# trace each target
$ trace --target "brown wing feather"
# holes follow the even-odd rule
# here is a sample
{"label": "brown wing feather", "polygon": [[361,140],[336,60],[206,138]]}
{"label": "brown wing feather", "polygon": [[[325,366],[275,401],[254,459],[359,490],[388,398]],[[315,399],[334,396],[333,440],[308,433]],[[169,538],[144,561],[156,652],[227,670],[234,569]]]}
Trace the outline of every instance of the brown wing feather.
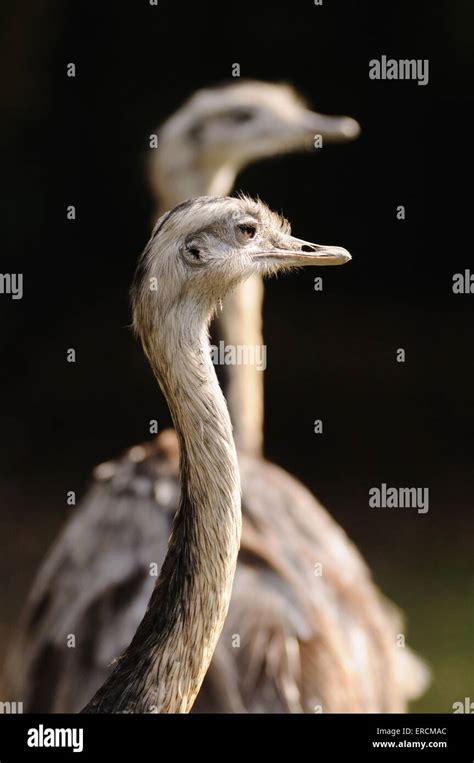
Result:
{"label": "brown wing feather", "polygon": [[[244,519],[242,545],[228,618],[212,663],[193,711],[198,712],[302,712],[401,711],[407,699],[424,690],[427,674],[421,662],[396,646],[396,634],[401,632],[400,616],[379,594],[357,549],[314,497],[286,472],[262,460],[241,456]],[[50,552],[32,588],[16,638],[7,658],[6,683],[12,700],[21,697],[26,711],[75,712],[81,709],[109,673],[112,660],[128,645],[145,611],[155,580],[150,574],[150,562],[161,567],[178,498],[177,453],[173,436],[166,432],[152,445],[134,447],[122,459],[99,467],[97,480]],[[75,648],[67,647],[68,634],[75,635]],[[322,564],[322,575],[314,575],[316,563]]]}

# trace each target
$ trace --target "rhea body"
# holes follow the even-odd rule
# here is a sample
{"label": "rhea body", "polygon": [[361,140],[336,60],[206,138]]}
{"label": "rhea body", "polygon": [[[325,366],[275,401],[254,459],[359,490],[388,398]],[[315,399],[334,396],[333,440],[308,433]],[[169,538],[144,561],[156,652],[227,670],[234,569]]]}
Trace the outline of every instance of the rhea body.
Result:
{"label": "rhea body", "polygon": [[288,224],[262,204],[246,199],[204,197],[180,205],[159,221],[139,265],[133,290],[134,326],[170,408],[180,445],[180,497],[167,555],[144,618],[132,642],[109,678],[86,707],[86,712],[190,712],[208,668],[228,610],[240,541],[241,517],[239,469],[228,411],[211,361],[208,328],[216,303],[241,281],[256,273],[263,275],[284,271],[298,265],[342,264],[351,258],[346,250],[336,247],[321,247],[291,237]]}

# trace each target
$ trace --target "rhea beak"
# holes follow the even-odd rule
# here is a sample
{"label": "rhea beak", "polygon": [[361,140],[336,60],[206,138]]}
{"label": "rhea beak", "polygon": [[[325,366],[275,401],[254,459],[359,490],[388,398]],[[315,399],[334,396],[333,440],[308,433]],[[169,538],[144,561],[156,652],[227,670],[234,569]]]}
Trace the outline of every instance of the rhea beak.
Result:
{"label": "rhea beak", "polygon": [[269,262],[273,262],[283,267],[321,266],[334,265],[341,265],[346,263],[352,259],[351,255],[345,248],[334,246],[330,246],[314,244],[291,236],[282,234],[278,243],[264,251],[258,251],[252,256],[255,258],[263,258]]}
{"label": "rhea beak", "polygon": [[303,129],[313,135],[321,135],[324,141],[332,143],[338,143],[353,140],[358,137],[361,131],[360,125],[355,119],[345,116],[330,116],[313,112],[309,110],[305,110],[302,116],[301,123]]}

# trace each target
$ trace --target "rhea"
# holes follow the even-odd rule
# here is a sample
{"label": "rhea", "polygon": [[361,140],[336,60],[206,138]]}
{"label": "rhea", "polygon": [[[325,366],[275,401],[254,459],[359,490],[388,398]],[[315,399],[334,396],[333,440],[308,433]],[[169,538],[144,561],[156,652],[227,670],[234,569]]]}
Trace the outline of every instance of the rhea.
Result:
{"label": "rhea", "polygon": [[[326,712],[404,711],[407,700],[420,694],[426,682],[426,670],[407,648],[398,648],[397,637],[404,630],[398,612],[380,595],[359,552],[315,497],[288,473],[261,458],[263,398],[262,375],[250,366],[231,367],[229,406],[238,445],[242,487],[243,530],[241,547],[228,618],[193,711],[312,712],[318,706]],[[124,650],[142,617],[154,583],[149,568],[161,566],[173,517],[178,505],[177,464],[178,444],[174,433],[167,429],[152,442],[130,448],[121,459],[97,466],[93,485],[50,552],[37,577],[25,609],[19,633],[7,658],[8,687],[12,696],[22,696],[29,711],[74,711],[83,706],[110,672],[110,661]],[[226,193],[239,168],[258,157],[311,145],[315,133],[323,134],[325,140],[346,140],[358,134],[358,124],[347,117],[325,117],[311,111],[289,87],[256,82],[198,91],[159,131],[161,148],[153,154],[151,176],[164,208],[194,191]],[[223,299],[222,324],[225,340],[231,344],[261,344],[261,277],[253,275]],[[75,634],[76,649],[67,648],[68,634]]]}
{"label": "rhea", "polygon": [[[366,632],[366,641],[372,648],[374,624],[383,621],[377,592],[367,583],[364,566],[356,551],[321,506],[297,481],[261,458],[263,439],[263,374],[250,365],[229,366],[226,390],[242,470],[244,525],[241,552],[231,614],[242,636],[242,649],[233,649],[227,636],[219,645],[195,709],[216,711],[303,710],[322,700],[328,710],[386,709],[379,696],[374,692],[334,691],[321,667],[331,661],[346,676],[354,644],[348,636],[341,647],[340,623],[347,618],[355,595],[365,604],[351,625]],[[126,647],[143,615],[153,584],[149,565],[161,566],[177,501],[177,441],[174,432],[165,429],[154,441],[130,448],[123,458],[97,466],[93,485],[49,553],[35,581],[7,660],[7,684],[12,696],[22,696],[29,711],[75,712],[93,694],[110,670],[110,662]],[[313,111],[289,85],[241,80],[227,86],[198,90],[159,130],[159,150],[151,152],[149,174],[157,205],[161,213],[192,195],[228,194],[238,172],[249,163],[271,155],[311,148],[315,135],[321,135],[325,144],[355,139],[360,129],[356,121],[346,116],[327,116]],[[228,346],[262,346],[262,280],[256,273],[228,294],[218,315],[222,334]],[[341,615],[334,621],[326,620],[327,638],[322,642],[314,636],[323,598]],[[326,564],[327,578],[317,581],[325,596],[315,599],[309,594],[315,556]],[[362,660],[360,669],[352,670],[352,684],[366,682],[366,662]],[[358,574],[348,587],[342,570],[357,568]],[[75,634],[76,649],[66,646],[67,634]],[[385,627],[389,640],[393,630]]]}
{"label": "rhea", "polygon": [[180,499],[166,558],[145,615],[133,639],[108,679],[85,708],[85,712],[188,713],[199,691],[224,624],[230,600],[241,536],[240,474],[229,414],[211,361],[208,327],[219,301],[240,282],[253,274],[270,275],[304,265],[336,265],[351,259],[346,249],[314,245],[292,237],[287,223],[261,203],[245,199],[203,197],[183,203],[159,220],[140,262],[132,291],[133,325],[170,408],[180,446]]}

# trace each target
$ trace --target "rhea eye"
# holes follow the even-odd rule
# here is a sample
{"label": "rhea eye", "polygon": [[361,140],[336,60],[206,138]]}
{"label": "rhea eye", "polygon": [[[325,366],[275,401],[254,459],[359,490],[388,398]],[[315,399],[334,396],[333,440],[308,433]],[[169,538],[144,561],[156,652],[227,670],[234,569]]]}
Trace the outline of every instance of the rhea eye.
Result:
{"label": "rhea eye", "polygon": [[251,121],[254,117],[254,113],[251,109],[239,108],[233,110],[227,114],[227,118],[234,123],[243,123]]}
{"label": "rhea eye", "polygon": [[250,240],[254,238],[256,234],[257,230],[257,226],[253,224],[249,223],[241,224],[237,226],[240,233],[246,240]]}
{"label": "rhea eye", "polygon": [[201,252],[200,248],[193,244],[189,245],[186,245],[183,250],[183,253],[188,262],[197,263],[202,262]]}

